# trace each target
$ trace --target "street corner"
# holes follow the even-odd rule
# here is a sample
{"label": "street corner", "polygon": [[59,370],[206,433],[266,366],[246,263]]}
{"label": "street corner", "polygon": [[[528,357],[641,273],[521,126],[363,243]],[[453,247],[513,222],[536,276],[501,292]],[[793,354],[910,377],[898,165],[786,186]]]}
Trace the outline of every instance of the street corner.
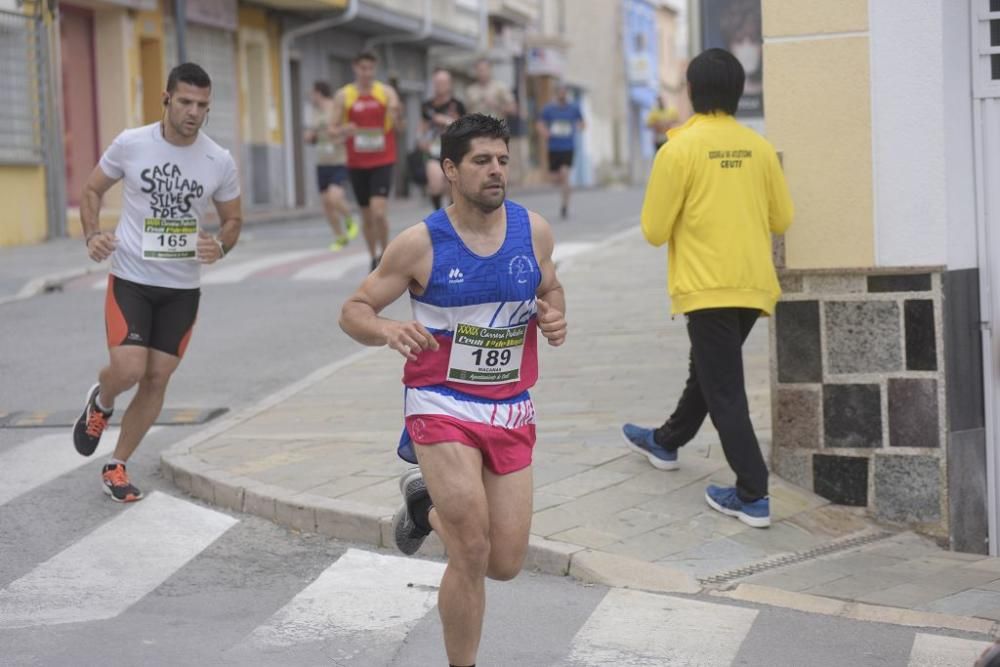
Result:
{"label": "street corner", "polygon": [[701,592],[702,588],[690,574],[663,565],[614,554],[588,549],[572,554],[570,564],[569,575],[584,582],[606,585],[615,588],[626,588],[656,592],[671,593],[696,594]]}

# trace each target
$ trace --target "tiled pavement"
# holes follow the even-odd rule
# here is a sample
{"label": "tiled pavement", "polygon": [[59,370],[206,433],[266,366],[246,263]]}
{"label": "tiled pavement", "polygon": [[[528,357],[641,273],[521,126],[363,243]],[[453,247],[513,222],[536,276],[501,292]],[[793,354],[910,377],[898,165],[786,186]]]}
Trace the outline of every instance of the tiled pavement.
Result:
{"label": "tiled pavement", "polygon": [[[992,631],[1000,617],[1000,560],[947,552],[913,533],[898,533],[870,522],[859,509],[840,507],[772,475],[772,528],[758,531],[708,509],[703,500],[705,483],[733,481],[710,423],[681,453],[680,471],[658,471],[623,446],[619,429],[625,420],[650,425],[661,422],[679,394],[686,374],[688,345],[683,318],[668,317],[664,253],[644,245],[638,230],[559,267],[567,292],[570,333],[565,346],[540,350],[541,380],[533,393],[538,411],[539,437],[535,452],[535,507],[530,565],[620,585],[690,591],[707,585],[725,595],[847,615],[879,614],[877,605],[916,612],[884,611],[904,623]],[[388,520],[399,502],[398,476],[407,466],[394,454],[401,427],[401,358],[391,350],[369,350],[319,371],[296,386],[181,443],[164,456],[164,470],[183,489],[213,502],[263,515],[296,527],[388,546]],[[767,320],[761,320],[744,347],[748,392],[755,427],[764,446],[771,439]],[[440,553],[440,545],[429,541],[426,553]]]}

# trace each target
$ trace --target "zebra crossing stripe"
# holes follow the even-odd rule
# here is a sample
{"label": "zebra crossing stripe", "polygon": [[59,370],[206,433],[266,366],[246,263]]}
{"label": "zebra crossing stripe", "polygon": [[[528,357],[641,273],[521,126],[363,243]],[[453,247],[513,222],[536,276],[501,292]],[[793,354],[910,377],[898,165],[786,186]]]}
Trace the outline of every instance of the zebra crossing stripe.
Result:
{"label": "zebra crossing stripe", "polygon": [[[76,452],[72,443],[72,432],[65,428],[62,432],[39,437],[15,446],[0,454],[0,505],[5,504],[24,493],[61,476],[104,455],[108,455],[113,450],[118,438],[118,429],[108,429],[104,433],[99,446],[92,457],[86,458]],[[95,476],[94,485],[96,490],[99,481]],[[159,427],[150,428],[150,433],[154,432]]]}
{"label": "zebra crossing stripe", "polygon": [[291,647],[300,643],[325,640],[341,635],[362,636],[379,643],[403,641],[411,628],[436,604],[437,590],[445,567],[442,563],[349,549],[332,565],[248,637],[247,644],[256,649]]}
{"label": "zebra crossing stripe", "polygon": [[697,601],[625,589],[614,589],[609,591],[574,638],[572,651],[566,663],[575,667],[602,667],[608,665],[684,665],[688,667],[719,667],[733,662],[758,613],[756,610]]}
{"label": "zebra crossing stripe", "polygon": [[237,520],[227,515],[159,492],[153,492],[145,499],[129,507],[117,516],[0,591],[0,628],[14,628],[100,620],[116,617],[156,588],[235,524]]}
{"label": "zebra crossing stripe", "polygon": [[340,279],[348,273],[357,269],[368,266],[370,260],[367,255],[352,255],[312,265],[301,270],[294,275],[293,279],[300,281],[308,280],[323,281],[331,281]]}
{"label": "zebra crossing stripe", "polygon": [[272,254],[228,265],[223,264],[213,265],[213,269],[207,269],[201,280],[202,285],[211,284],[222,284],[237,283],[258,272],[301,260],[321,254],[327,254],[325,250],[319,251],[312,249],[308,250],[292,251]]}
{"label": "zebra crossing stripe", "polygon": [[991,643],[923,633],[917,633],[912,646],[908,667],[970,667],[982,653]]}

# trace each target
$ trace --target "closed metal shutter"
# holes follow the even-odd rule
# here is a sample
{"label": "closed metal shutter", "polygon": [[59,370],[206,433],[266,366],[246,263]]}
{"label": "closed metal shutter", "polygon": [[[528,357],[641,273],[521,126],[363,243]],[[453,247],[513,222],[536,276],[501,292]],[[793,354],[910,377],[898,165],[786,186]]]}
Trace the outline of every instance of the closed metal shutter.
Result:
{"label": "closed metal shutter", "polygon": [[[236,44],[235,34],[228,31],[188,24],[186,34],[187,59],[205,68],[212,80],[212,100],[208,123],[204,130],[211,138],[230,152],[238,162],[240,154],[238,148],[239,127],[237,82],[238,78]],[[165,44],[169,69],[177,64],[176,37],[172,22],[165,22],[166,39]]]}

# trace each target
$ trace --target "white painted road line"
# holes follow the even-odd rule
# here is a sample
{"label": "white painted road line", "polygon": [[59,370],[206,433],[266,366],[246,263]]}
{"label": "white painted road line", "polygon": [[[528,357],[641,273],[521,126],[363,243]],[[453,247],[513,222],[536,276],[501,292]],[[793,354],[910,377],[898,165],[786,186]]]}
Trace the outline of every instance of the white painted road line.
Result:
{"label": "white painted road line", "polygon": [[201,280],[201,285],[212,284],[224,284],[237,283],[258,272],[323,254],[327,254],[328,250],[321,250],[311,249],[278,253],[267,255],[226,266],[224,261],[209,268],[205,272]]}
{"label": "white painted road line", "polygon": [[560,265],[565,264],[568,260],[577,255],[587,252],[595,247],[598,244],[591,242],[567,241],[565,242],[557,242],[554,247],[553,252],[553,262]]}
{"label": "white painted road line", "polygon": [[915,637],[907,667],[970,667],[991,643],[922,633],[918,633]]}
{"label": "white painted road line", "polygon": [[334,638],[342,634],[368,637],[373,642],[401,642],[412,627],[436,604],[437,591],[445,566],[441,563],[350,549],[336,562],[249,636],[246,643],[255,649],[290,647],[300,643]]}
{"label": "white painted road line", "polygon": [[358,254],[339,257],[307,267],[296,273],[292,279],[296,280],[325,281],[334,281],[340,279],[348,273],[369,265],[370,260],[367,255]]}
{"label": "white painted road line", "polygon": [[[73,446],[71,430],[67,428],[58,433],[42,436],[20,444],[0,453],[0,505],[5,504],[24,493],[103,456],[110,455],[118,441],[118,429],[110,429],[106,430],[96,451],[91,457],[84,457],[77,453]],[[97,488],[101,481],[95,476],[93,488]],[[149,433],[155,432],[160,427],[153,427]]]}
{"label": "white painted road line", "polygon": [[609,665],[683,665],[687,667],[718,667],[732,664],[757,615],[756,610],[695,601],[632,590],[612,589],[604,598],[574,638],[572,652],[566,663],[581,667],[601,667]]}
{"label": "white painted road line", "polygon": [[235,518],[159,492],[153,492],[145,499],[133,505],[83,538],[0,591],[0,628],[13,628],[100,620],[116,617],[156,588],[235,524]]}

